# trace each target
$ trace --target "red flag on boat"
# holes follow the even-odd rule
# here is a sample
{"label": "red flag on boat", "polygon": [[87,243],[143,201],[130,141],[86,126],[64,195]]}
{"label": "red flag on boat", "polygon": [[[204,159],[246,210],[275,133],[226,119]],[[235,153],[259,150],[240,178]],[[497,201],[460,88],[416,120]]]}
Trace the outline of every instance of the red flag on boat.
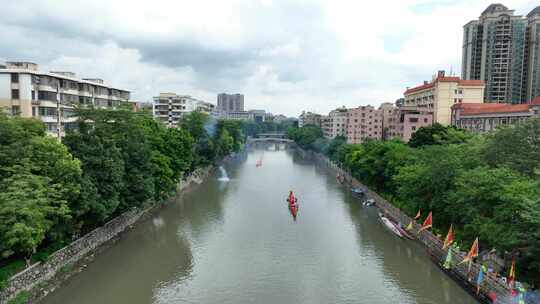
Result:
{"label": "red flag on boat", "polygon": [[421,209],[419,209],[414,219],[414,220],[418,220],[420,218],[421,214]]}
{"label": "red flag on boat", "polygon": [[426,219],[424,221],[421,228],[418,232],[422,231],[426,229],[428,229],[432,227],[432,212],[430,212]]}
{"label": "red flag on boat", "polygon": [[459,264],[472,261],[473,258],[478,256],[479,248],[478,242],[478,238],[476,238],[470,250],[466,256]]}
{"label": "red flag on boat", "polygon": [[451,225],[444,241],[443,248],[443,250],[449,247],[453,243],[454,239],[453,229],[453,225]]}
{"label": "red flag on boat", "polygon": [[509,273],[509,277],[508,275],[509,283],[508,281],[509,286],[513,287],[515,279],[515,257],[512,261],[511,267]]}

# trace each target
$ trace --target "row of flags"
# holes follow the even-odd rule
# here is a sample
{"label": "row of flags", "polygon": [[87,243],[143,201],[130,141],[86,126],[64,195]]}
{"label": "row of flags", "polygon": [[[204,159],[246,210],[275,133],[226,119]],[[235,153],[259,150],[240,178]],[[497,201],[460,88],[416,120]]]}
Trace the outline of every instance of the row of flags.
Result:
{"label": "row of flags", "polygon": [[[444,268],[449,269],[451,268],[452,256],[452,247],[451,247],[454,242],[454,230],[453,225],[451,225],[446,236],[444,240],[442,249],[444,250],[448,249],[448,253],[443,266]],[[474,258],[478,257],[479,251],[479,242],[478,238],[476,238],[466,256],[458,265],[465,263],[469,263],[469,269]],[[433,223],[432,212],[430,212],[424,221],[421,227],[416,234],[418,234],[422,231],[427,229],[432,228]],[[484,281],[484,277],[487,272],[486,266],[481,266],[478,275],[476,283],[477,283],[477,293],[481,292],[480,291],[480,287],[483,281]],[[508,283],[510,287],[514,288],[515,276],[515,258],[512,262],[508,277]],[[418,210],[417,214],[407,227],[407,230],[413,230],[413,223],[419,219],[422,211]]]}

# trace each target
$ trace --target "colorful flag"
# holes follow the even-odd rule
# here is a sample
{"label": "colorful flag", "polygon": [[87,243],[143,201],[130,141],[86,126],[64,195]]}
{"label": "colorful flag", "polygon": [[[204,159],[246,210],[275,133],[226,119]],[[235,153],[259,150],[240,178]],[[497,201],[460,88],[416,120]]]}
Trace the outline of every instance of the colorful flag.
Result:
{"label": "colorful flag", "polygon": [[451,268],[452,258],[452,248],[450,247],[448,251],[448,253],[444,263],[443,266],[447,270]]}
{"label": "colorful flag", "polygon": [[413,229],[413,222],[411,219],[411,221],[407,227],[406,226],[406,230],[410,231],[411,230]]}
{"label": "colorful flag", "polygon": [[485,266],[482,265],[479,269],[479,271],[477,279],[477,296],[480,292],[480,287],[484,279]]}
{"label": "colorful flag", "polygon": [[508,277],[509,278],[509,282],[508,283],[510,287],[513,287],[515,280],[515,257],[512,261],[512,262]]}
{"label": "colorful flag", "polygon": [[453,242],[454,240],[453,229],[453,225],[451,225],[448,232],[446,237],[444,241],[443,248],[442,248],[443,250],[450,246]]}
{"label": "colorful flag", "polygon": [[471,262],[473,258],[478,256],[479,248],[478,242],[478,238],[476,238],[470,250],[466,256],[459,264],[461,264],[467,262]]}
{"label": "colorful flag", "polygon": [[421,215],[421,209],[419,209],[414,219],[415,221],[419,219]]}
{"label": "colorful flag", "polygon": [[428,216],[423,223],[421,228],[418,232],[418,233],[426,229],[428,229],[432,227],[432,212],[430,212]]}

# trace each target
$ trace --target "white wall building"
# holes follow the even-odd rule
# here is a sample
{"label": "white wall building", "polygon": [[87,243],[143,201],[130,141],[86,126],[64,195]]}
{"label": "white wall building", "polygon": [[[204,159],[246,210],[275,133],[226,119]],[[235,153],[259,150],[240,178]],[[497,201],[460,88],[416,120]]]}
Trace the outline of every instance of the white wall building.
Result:
{"label": "white wall building", "polygon": [[129,91],[112,87],[104,84],[103,80],[94,78],[80,79],[73,72],[44,72],[38,71],[38,65],[30,62],[8,62],[0,67],[0,106],[15,115],[38,118],[46,124],[48,134],[59,137],[65,136],[65,130],[75,127],[74,106],[92,106],[106,108],[114,108],[129,100],[130,96]]}
{"label": "white wall building", "polygon": [[325,138],[332,139],[338,136],[347,136],[347,109],[344,107],[332,111],[323,119],[322,123],[322,127]]}
{"label": "white wall building", "polygon": [[193,111],[201,111],[209,114],[213,112],[215,107],[213,104],[200,100],[194,98],[188,95],[179,95],[175,93],[160,93],[160,95],[153,98],[153,113],[154,119],[161,121],[169,127],[176,127],[182,116]]}

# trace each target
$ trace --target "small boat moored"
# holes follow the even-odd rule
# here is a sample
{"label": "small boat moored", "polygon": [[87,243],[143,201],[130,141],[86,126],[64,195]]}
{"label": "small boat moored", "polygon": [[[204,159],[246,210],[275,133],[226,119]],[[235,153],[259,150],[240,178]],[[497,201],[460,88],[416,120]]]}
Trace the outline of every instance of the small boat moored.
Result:
{"label": "small boat moored", "polygon": [[365,207],[368,207],[376,205],[374,204],[376,203],[374,199],[369,199],[367,200],[366,200],[361,204]]}
{"label": "small boat moored", "polygon": [[351,192],[355,194],[360,194],[358,195],[364,194],[364,191],[362,189],[358,188],[351,188]]}
{"label": "small boat moored", "polygon": [[379,214],[379,218],[380,220],[386,228],[392,232],[397,236],[401,238],[404,236],[402,234],[393,222],[380,213]]}

